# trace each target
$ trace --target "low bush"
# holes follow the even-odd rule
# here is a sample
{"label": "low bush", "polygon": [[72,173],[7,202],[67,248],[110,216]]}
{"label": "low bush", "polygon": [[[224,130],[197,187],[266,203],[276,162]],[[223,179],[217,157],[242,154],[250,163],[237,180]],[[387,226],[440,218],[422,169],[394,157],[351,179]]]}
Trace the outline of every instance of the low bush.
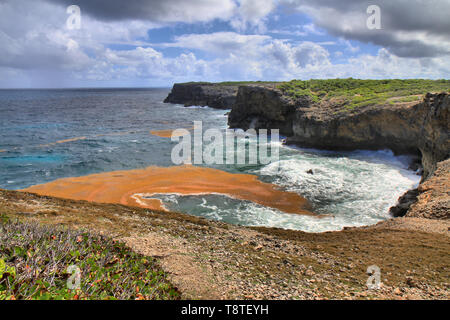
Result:
{"label": "low bush", "polygon": [[[0,221],[0,299],[178,299],[180,295],[178,291],[167,279],[165,274],[154,259],[137,254],[123,244],[106,237],[85,231],[77,231],[69,230],[59,227],[40,225],[36,223],[9,221],[3,217]],[[78,269],[80,273],[78,289],[77,286],[77,273]]]}

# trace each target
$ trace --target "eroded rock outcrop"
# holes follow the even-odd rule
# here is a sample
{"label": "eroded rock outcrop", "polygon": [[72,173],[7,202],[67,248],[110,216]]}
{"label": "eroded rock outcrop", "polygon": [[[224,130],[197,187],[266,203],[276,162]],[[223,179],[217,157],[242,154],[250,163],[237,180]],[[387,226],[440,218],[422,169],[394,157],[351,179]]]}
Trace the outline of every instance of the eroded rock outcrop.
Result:
{"label": "eroded rock outcrop", "polygon": [[[261,129],[280,129],[281,135],[289,136],[293,136],[293,123],[296,107],[296,103],[290,98],[284,95],[274,86],[241,86],[238,91],[236,102],[229,115],[228,123],[231,128],[240,128],[246,130],[250,128]],[[309,104],[309,100],[305,99],[304,104]]]}
{"label": "eroded rock outcrop", "polygon": [[436,163],[449,158],[450,142],[449,138],[450,108],[450,96],[446,94],[428,94],[422,102],[414,104],[409,103],[403,104],[375,106],[353,112],[321,112],[321,106],[307,106],[298,108],[293,123],[293,135],[288,142],[317,148],[336,149],[390,149],[399,154],[417,154],[420,150],[425,179],[436,169]]}
{"label": "eroded rock outcrop", "polygon": [[395,217],[402,217],[406,215],[411,206],[412,205],[417,202],[417,198],[419,194],[419,190],[418,189],[414,189],[408,191],[398,199],[398,203],[397,205],[390,208],[390,214]]}
{"label": "eroded rock outcrop", "polygon": [[435,219],[450,219],[450,159],[437,163],[437,168],[431,176],[426,181],[419,185],[418,192],[419,194],[416,202],[412,204],[409,210],[406,214],[407,217],[432,218]]}
{"label": "eroded rock outcrop", "polygon": [[184,106],[208,106],[212,108],[223,109],[231,109],[235,102],[238,89],[238,85],[229,85],[209,83],[191,82],[193,83],[186,83],[174,84],[171,92],[164,101],[166,103],[184,104]]}

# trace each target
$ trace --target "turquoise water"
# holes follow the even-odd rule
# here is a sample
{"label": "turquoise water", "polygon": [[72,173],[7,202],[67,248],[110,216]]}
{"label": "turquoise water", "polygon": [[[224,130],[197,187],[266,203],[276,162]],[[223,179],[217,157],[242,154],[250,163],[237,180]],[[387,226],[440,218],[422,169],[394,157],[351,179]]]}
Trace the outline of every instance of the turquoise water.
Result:
{"label": "turquoise water", "polygon": [[[182,106],[162,103],[169,89],[81,89],[77,90],[0,90],[0,151],[0,184],[0,188],[19,189],[65,177],[83,176],[94,173],[141,168],[153,165],[162,166],[171,166],[171,150],[175,144],[169,139],[151,135],[150,131],[192,127],[194,120],[203,122],[203,129],[216,128],[223,130],[227,129],[227,111],[196,107],[186,108]],[[234,172],[256,174],[262,181],[274,183],[287,190],[300,193],[310,201],[316,212],[333,215],[320,219],[283,213],[273,209],[219,195],[182,196],[172,195],[159,195],[168,209],[242,225],[270,226],[316,232],[341,229],[345,226],[370,225],[389,218],[388,210],[405,191],[418,184],[420,177],[407,169],[408,159],[404,157],[394,157],[390,151],[325,152],[317,150],[286,147],[280,144],[280,161],[266,165],[215,165],[219,169]],[[307,173],[312,168],[314,175]]]}

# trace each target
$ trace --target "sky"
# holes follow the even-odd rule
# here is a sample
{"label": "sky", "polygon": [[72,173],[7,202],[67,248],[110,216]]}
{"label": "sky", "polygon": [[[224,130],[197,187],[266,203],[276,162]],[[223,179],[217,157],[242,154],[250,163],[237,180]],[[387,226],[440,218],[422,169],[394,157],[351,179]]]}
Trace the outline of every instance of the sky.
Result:
{"label": "sky", "polygon": [[[281,81],[294,79],[357,78],[365,79],[406,78],[450,79],[450,0],[198,0],[0,0],[0,88],[120,87],[169,87],[175,82],[198,81],[230,81],[259,80]],[[74,4],[80,8],[79,20],[75,12],[67,9]],[[375,4],[380,11],[367,10]]]}

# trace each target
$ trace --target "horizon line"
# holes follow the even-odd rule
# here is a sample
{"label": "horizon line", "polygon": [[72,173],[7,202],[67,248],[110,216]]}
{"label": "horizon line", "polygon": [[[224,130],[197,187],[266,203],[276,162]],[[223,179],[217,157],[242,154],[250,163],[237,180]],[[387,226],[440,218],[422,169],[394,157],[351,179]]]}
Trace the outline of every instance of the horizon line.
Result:
{"label": "horizon line", "polygon": [[165,86],[143,87],[137,87],[125,86],[123,87],[36,87],[32,88],[28,87],[9,87],[11,88],[4,87],[0,87],[0,90],[76,90],[97,89],[163,89],[172,88],[169,86]]}

